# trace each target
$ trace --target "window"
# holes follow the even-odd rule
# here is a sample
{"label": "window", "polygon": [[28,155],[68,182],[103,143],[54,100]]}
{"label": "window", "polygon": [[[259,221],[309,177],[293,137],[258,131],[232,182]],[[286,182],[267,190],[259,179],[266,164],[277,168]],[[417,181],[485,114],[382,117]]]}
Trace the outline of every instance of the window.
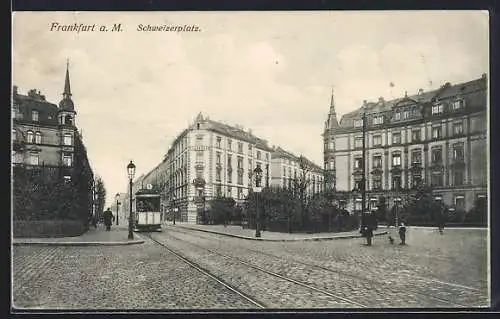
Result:
{"label": "window", "polygon": [[433,165],[441,165],[442,163],[442,152],[441,148],[433,148],[431,151],[431,161]]}
{"label": "window", "polygon": [[252,145],[250,144],[248,144],[248,147],[249,155],[253,154],[252,153]]}
{"label": "window", "polygon": [[232,183],[232,168],[228,167],[227,172],[227,181],[228,183]]}
{"label": "window", "polygon": [[232,166],[232,157],[229,153],[227,156],[227,164],[229,170]]}
{"label": "window", "polygon": [[363,123],[364,122],[360,119],[356,119],[355,121],[354,119],[354,127],[362,127]]}
{"label": "window", "polygon": [[30,164],[33,165],[39,165],[39,154],[37,153],[31,153],[30,156]]}
{"label": "window", "polygon": [[395,133],[393,133],[392,136],[392,140],[393,144],[401,144],[401,133],[399,132]]}
{"label": "window", "polygon": [[27,142],[30,143],[34,143],[34,135],[32,131],[27,131]]}
{"label": "window", "polygon": [[434,139],[438,139],[442,137],[442,130],[441,126],[434,126],[436,127],[432,127],[432,138]]}
{"label": "window", "polygon": [[443,174],[442,176],[441,172],[433,172],[433,174],[431,174],[431,186],[435,186],[439,187],[443,186]]}
{"label": "window", "polygon": [[266,162],[267,161],[269,161],[269,153],[265,153]]}
{"label": "window", "polygon": [[39,120],[39,112],[34,110],[31,113],[32,117],[32,121],[34,121],[38,122]]}
{"label": "window", "polygon": [[257,150],[257,160],[260,160],[261,158],[261,151],[259,150]]}
{"label": "window", "polygon": [[397,152],[398,153],[393,153],[392,156],[392,162],[393,166],[401,166],[401,153]]}
{"label": "window", "polygon": [[238,155],[237,162],[237,168],[239,169],[243,169],[243,157],[239,156]]}
{"label": "window", "polygon": [[442,202],[442,196],[437,195],[434,197],[434,201],[437,202]]}
{"label": "window", "polygon": [[420,142],[421,140],[421,130],[419,129],[417,130],[413,130],[412,133],[412,142]]}
{"label": "window", "polygon": [[362,148],[363,140],[363,138],[361,137],[356,137],[355,140],[355,148]]}
{"label": "window", "polygon": [[374,117],[373,120],[373,125],[376,125],[383,124],[383,116],[376,116],[378,117]]}
{"label": "window", "polygon": [[221,148],[221,142],[222,138],[219,136],[217,136],[216,139],[216,147]]}
{"label": "window", "polygon": [[355,200],[355,210],[357,211],[361,211],[362,209],[362,200],[358,198],[358,199]]}
{"label": "window", "polygon": [[237,198],[240,199],[244,199],[243,192],[243,191],[242,187],[238,187],[237,190]]}
{"label": "window", "polygon": [[329,146],[328,146],[330,150],[334,150],[335,148],[334,142],[332,141],[330,141],[329,144]]}
{"label": "window", "polygon": [[383,156],[377,155],[373,157],[373,168],[382,168],[382,157]]}
{"label": "window", "polygon": [[233,187],[229,186],[227,188],[227,197],[230,197],[228,198],[232,197],[232,188]]}
{"label": "window", "polygon": [[248,165],[249,171],[253,171],[253,164],[251,159],[248,160]]}
{"label": "window", "polygon": [[458,110],[464,108],[465,104],[465,101],[463,99],[459,99],[453,102],[453,110]]}
{"label": "window", "polygon": [[382,136],[380,135],[374,135],[373,138],[373,144],[374,146],[378,146],[382,145]]}
{"label": "window", "polygon": [[219,182],[221,181],[221,168],[217,168],[216,171],[216,181]]}
{"label": "window", "polygon": [[42,142],[42,136],[40,132],[36,132],[35,135],[35,143],[37,144],[41,144]]}
{"label": "window", "polygon": [[16,129],[12,129],[12,139],[14,142],[17,138],[17,133]]}
{"label": "window", "polygon": [[464,171],[461,169],[455,169],[453,173],[453,180],[454,186],[460,186],[464,184]]}
{"label": "window", "polygon": [[335,170],[335,161],[333,160],[331,160],[327,163],[329,163],[329,169],[333,170],[334,168]]}
{"label": "window", "polygon": [[216,162],[217,164],[221,164],[221,152],[216,152]]}
{"label": "window", "polygon": [[453,124],[453,131],[454,135],[462,135],[463,133],[463,122],[457,122]]}
{"label": "window", "polygon": [[354,168],[357,169],[361,169],[362,167],[362,158],[355,158],[354,161]]}
{"label": "window", "polygon": [[443,113],[443,104],[439,103],[432,105],[432,115],[437,115]]}
{"label": "window", "polygon": [[464,153],[463,144],[455,144],[453,147],[453,158],[454,162],[463,162],[464,160]]}
{"label": "window", "polygon": [[228,138],[227,145],[228,150],[232,150],[232,141],[233,140],[229,139]]}
{"label": "window", "polygon": [[63,141],[64,145],[72,145],[72,137],[70,133],[66,133],[65,135],[64,133],[64,139]]}
{"label": "window", "polygon": [[421,150],[413,150],[411,154],[411,162],[414,164],[421,164],[422,162],[422,155]]}
{"label": "window", "polygon": [[68,167],[72,166],[72,156],[69,154],[64,154],[63,157],[63,164],[64,166],[68,166]]}
{"label": "window", "polygon": [[243,152],[243,144],[242,142],[238,142],[238,153],[242,154]]}
{"label": "window", "polygon": [[199,146],[203,145],[203,135],[197,135],[196,138],[196,145]]}
{"label": "window", "polygon": [[283,167],[283,176],[286,176],[286,167]]}
{"label": "window", "polygon": [[405,120],[409,118],[410,116],[409,115],[409,111],[404,111],[403,114],[403,119],[405,119]]}
{"label": "window", "polygon": [[376,210],[377,208],[377,199],[375,198],[370,198],[369,205],[369,209],[372,210]]}
{"label": "window", "polygon": [[392,179],[392,189],[395,190],[401,190],[402,183],[401,176],[394,176]]}
{"label": "window", "polygon": [[372,188],[375,190],[381,190],[382,188],[382,182],[380,178],[374,178],[372,182]]}
{"label": "window", "polygon": [[465,197],[462,195],[459,195],[455,196],[455,208],[458,210],[463,210],[465,207]]}
{"label": "window", "polygon": [[243,185],[243,170],[239,170],[237,173],[237,184],[242,185]]}
{"label": "window", "polygon": [[401,114],[400,112],[396,112],[395,114],[394,112],[394,120],[399,121],[401,118]]}
{"label": "window", "polygon": [[203,151],[197,151],[196,154],[196,162],[203,162]]}
{"label": "window", "polygon": [[217,197],[221,197],[222,196],[222,192],[221,185],[217,185],[216,188],[216,195]]}

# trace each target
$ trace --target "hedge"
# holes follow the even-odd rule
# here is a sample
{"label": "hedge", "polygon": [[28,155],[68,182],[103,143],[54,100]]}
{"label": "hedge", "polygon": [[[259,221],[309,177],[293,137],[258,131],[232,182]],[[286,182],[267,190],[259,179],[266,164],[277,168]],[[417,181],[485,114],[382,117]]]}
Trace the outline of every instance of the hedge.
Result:
{"label": "hedge", "polygon": [[60,237],[70,237],[79,236],[88,230],[88,226],[81,221],[65,220],[41,220],[37,221],[13,221],[13,236],[16,238],[37,238]]}

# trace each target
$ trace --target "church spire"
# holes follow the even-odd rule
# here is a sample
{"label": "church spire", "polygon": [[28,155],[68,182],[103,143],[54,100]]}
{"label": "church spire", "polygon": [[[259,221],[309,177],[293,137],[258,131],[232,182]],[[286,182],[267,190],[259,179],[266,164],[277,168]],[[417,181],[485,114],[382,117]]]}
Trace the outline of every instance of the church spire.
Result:
{"label": "church spire", "polygon": [[331,96],[330,107],[329,113],[327,119],[325,123],[325,128],[326,130],[331,129],[338,127],[338,121],[336,115],[335,107],[334,94],[334,87],[332,86]]}
{"label": "church spire", "polygon": [[69,68],[69,59],[67,59],[67,66],[65,80],[65,84],[64,89],[63,98],[70,98],[72,94],[71,93],[70,85]]}

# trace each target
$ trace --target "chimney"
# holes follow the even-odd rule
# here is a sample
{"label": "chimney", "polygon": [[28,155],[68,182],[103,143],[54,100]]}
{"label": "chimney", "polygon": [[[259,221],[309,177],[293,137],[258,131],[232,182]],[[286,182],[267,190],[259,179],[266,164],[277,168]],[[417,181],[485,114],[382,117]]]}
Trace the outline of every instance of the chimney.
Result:
{"label": "chimney", "polygon": [[19,86],[15,85],[13,87],[13,95],[17,95],[18,93],[18,87]]}
{"label": "chimney", "polygon": [[252,134],[252,131],[249,127],[248,132],[250,134]]}
{"label": "chimney", "polygon": [[487,79],[487,75],[488,74],[484,73],[481,75],[481,79],[486,80]]}
{"label": "chimney", "polygon": [[418,91],[418,95],[424,94],[423,93],[424,91],[421,87]]}
{"label": "chimney", "polygon": [[379,99],[379,103],[383,103],[384,102],[384,98],[382,96],[380,97],[379,97],[378,101]]}

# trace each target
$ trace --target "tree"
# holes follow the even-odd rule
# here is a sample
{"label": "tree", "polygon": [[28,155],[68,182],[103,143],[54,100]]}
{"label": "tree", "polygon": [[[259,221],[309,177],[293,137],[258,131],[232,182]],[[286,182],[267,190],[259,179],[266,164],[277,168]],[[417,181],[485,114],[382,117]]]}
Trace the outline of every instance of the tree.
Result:
{"label": "tree", "polygon": [[106,191],[104,183],[101,177],[97,177],[95,184],[95,191],[96,197],[95,206],[96,204],[95,211],[96,215],[99,219],[102,216],[106,202]]}
{"label": "tree", "polygon": [[307,189],[310,183],[310,173],[312,170],[312,166],[311,162],[301,155],[298,161],[299,165],[299,169],[298,174],[295,175],[293,181],[293,191],[297,194],[298,192],[300,203],[300,226],[303,227],[305,223],[306,216],[305,212],[306,208],[307,196]]}
{"label": "tree", "polygon": [[413,224],[423,223],[427,223],[431,222],[436,223],[446,217],[447,211],[445,204],[436,201],[433,197],[432,187],[424,185],[420,185],[413,194],[411,194],[406,205],[403,209],[402,219],[406,219],[406,222],[409,222]]}

